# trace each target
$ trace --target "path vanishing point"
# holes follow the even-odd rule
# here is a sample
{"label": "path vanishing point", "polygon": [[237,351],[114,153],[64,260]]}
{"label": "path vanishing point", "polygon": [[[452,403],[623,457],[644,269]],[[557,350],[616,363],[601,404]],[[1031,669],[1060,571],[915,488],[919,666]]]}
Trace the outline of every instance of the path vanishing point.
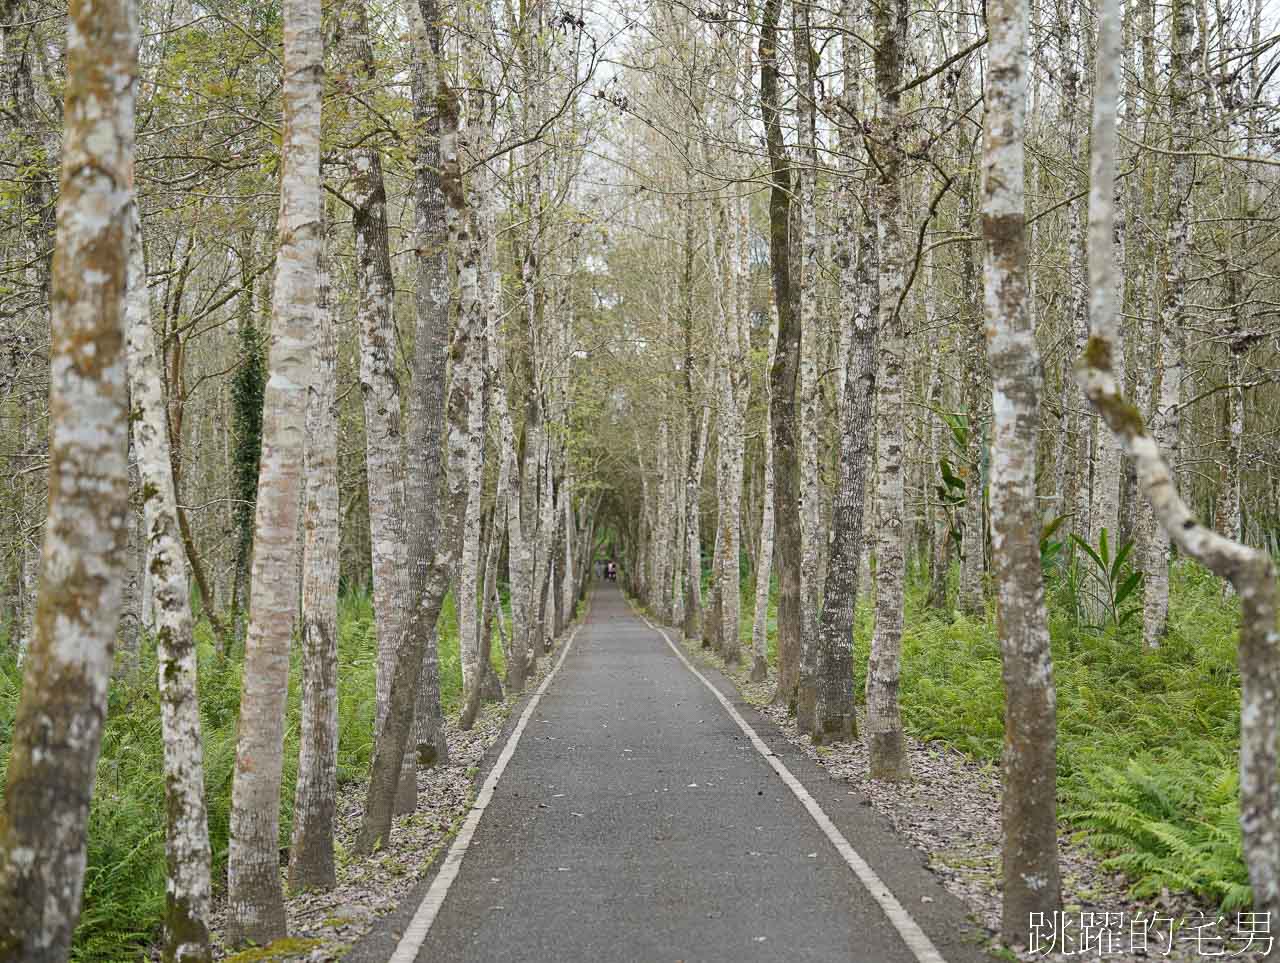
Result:
{"label": "path vanishing point", "polygon": [[969,963],[987,960],[961,904],[924,868],[922,859],[847,783],[835,781],[786,741],[777,728],[744,703],[722,674],[690,664],[667,634],[631,610],[618,588],[606,584],[594,592],[588,615],[556,653],[557,667],[515,713],[487,758],[477,803],[448,851],[414,893],[345,958],[356,963],[515,963],[519,961],[644,961],[648,963],[750,963],[754,961],[890,963]]}

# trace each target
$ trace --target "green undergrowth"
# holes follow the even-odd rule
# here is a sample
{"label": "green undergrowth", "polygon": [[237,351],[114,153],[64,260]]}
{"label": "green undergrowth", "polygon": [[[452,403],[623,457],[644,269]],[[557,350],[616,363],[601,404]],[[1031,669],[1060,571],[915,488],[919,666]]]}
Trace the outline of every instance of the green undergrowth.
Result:
{"label": "green undergrowth", "polygon": [[[1068,826],[1105,856],[1105,866],[1129,877],[1136,898],[1158,895],[1162,889],[1195,894],[1230,911],[1250,902],[1238,820],[1239,679],[1236,664],[1238,605],[1223,597],[1221,582],[1195,564],[1180,562],[1172,569],[1170,634],[1158,651],[1141,646],[1139,618],[1103,632],[1082,627],[1050,591],[1050,623],[1057,694],[1060,814]],[[905,727],[916,739],[941,741],[980,761],[998,764],[1003,742],[1003,695],[999,649],[992,618],[946,617],[925,607],[925,586],[917,580],[908,591],[900,696]],[[872,620],[866,604],[859,605],[855,645],[855,692],[863,692]],[[744,618],[743,640],[750,639],[750,618]]]}
{"label": "green undergrowth", "polygon": [[[155,678],[155,648],[145,644],[140,672],[131,681],[113,681],[89,826],[83,912],[74,940],[73,960],[112,963],[143,958],[157,937],[163,912],[165,882],[163,753]],[[225,886],[228,827],[242,663],[239,659],[224,660],[216,652],[208,624],[198,624],[200,697],[205,751],[206,785],[215,890]],[[341,784],[363,780],[371,763],[375,701],[376,641],[371,600],[365,592],[344,592],[339,605],[339,722],[338,777]],[[298,745],[301,670],[299,645],[292,648],[280,838],[282,850],[289,842]],[[460,699],[461,673],[452,600],[447,598],[440,622],[441,694],[446,713],[454,711]],[[10,655],[0,657],[0,793],[9,752],[13,720],[21,687],[21,672]],[[500,647],[494,646],[494,658],[501,669]]]}

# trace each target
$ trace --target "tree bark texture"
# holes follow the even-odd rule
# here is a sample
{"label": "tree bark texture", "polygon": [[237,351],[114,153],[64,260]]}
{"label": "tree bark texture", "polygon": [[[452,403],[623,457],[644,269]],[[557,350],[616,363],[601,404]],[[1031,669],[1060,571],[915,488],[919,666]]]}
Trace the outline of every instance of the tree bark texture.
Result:
{"label": "tree bark texture", "polygon": [[1042,381],[1039,357],[1028,310],[1024,177],[1027,83],[1026,72],[1027,0],[992,0],[987,6],[990,37],[983,154],[982,227],[985,244],[984,285],[988,356],[991,364],[993,425],[991,480],[992,535],[997,601],[997,623],[1006,701],[1002,799],[1003,935],[1007,943],[1026,946],[1031,912],[1053,913],[1061,905],[1056,834],[1056,703],[1039,546],[1040,522],[1036,499],[1036,439]]}
{"label": "tree bark texture", "polygon": [[799,671],[801,617],[799,483],[796,402],[800,344],[800,333],[792,295],[790,222],[791,186],[790,164],[783,137],[779,111],[777,30],[782,0],[764,0],[759,51],[761,66],[761,107],[771,174],[769,209],[771,279],[778,331],[776,354],[770,370],[770,419],[773,436],[775,479],[774,504],[776,568],[780,585],[776,633],[779,671],[775,702],[788,703],[794,698]]}
{"label": "tree bark texture", "polygon": [[879,170],[873,198],[877,224],[877,247],[879,263],[879,373],[877,383],[877,487],[876,618],[866,682],[868,748],[871,778],[897,780],[910,777],[899,708],[899,685],[904,608],[905,556],[903,429],[903,362],[907,344],[901,305],[904,293],[905,251],[901,220],[901,174],[904,134],[898,89],[901,83],[908,10],[907,0],[895,0],[876,9],[875,73],[879,115],[875,124],[877,143],[872,148]]}
{"label": "tree bark texture", "polygon": [[322,207],[320,172],[320,108],[323,71],[321,18],[319,0],[286,0],[282,10],[284,30],[284,125],[277,267],[272,300],[274,313],[264,404],[263,443],[256,512],[251,607],[247,632],[236,765],[233,781],[228,862],[227,936],[230,945],[265,944],[286,934],[286,924],[279,864],[279,816],[290,637],[297,604],[296,544],[306,401],[312,378]]}
{"label": "tree bark texture", "polygon": [[144,502],[145,569],[150,575],[166,780],[166,857],[168,873],[163,952],[164,960],[200,963],[212,959],[208,923],[211,900],[211,855],[206,813],[202,739],[197,686],[197,656],[190,603],[190,589],[178,527],[176,494],[171,470],[162,377],[151,321],[141,222],[135,211],[130,257],[127,330],[134,444]]}
{"label": "tree bark texture", "polygon": [[32,639],[25,659],[23,688],[14,721],[0,830],[0,960],[42,963],[65,960],[79,914],[85,866],[86,829],[102,733],[124,572],[128,505],[125,309],[134,155],[134,101],[137,76],[138,24],[133,3],[72,1],[69,8],[63,154],[51,288],[49,496]]}
{"label": "tree bark texture", "polygon": [[337,458],[337,356],[336,335],[329,302],[330,284],[326,252],[322,249],[317,299],[317,350],[314,380],[308,393],[306,414],[307,436],[304,505],[303,568],[301,594],[303,680],[300,743],[288,877],[289,887],[295,891],[333,887],[336,881],[333,828],[337,794],[338,682],[337,646],[339,573],[339,500]]}

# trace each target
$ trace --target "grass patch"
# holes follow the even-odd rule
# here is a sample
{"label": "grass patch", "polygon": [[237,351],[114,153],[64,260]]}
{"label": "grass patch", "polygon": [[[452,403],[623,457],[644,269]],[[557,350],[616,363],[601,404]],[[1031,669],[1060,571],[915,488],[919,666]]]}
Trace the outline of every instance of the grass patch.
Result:
{"label": "grass patch", "polygon": [[322,945],[323,941],[315,939],[285,938],[273,942],[264,947],[253,947],[227,957],[224,963],[261,963],[265,961],[285,960],[297,956]]}

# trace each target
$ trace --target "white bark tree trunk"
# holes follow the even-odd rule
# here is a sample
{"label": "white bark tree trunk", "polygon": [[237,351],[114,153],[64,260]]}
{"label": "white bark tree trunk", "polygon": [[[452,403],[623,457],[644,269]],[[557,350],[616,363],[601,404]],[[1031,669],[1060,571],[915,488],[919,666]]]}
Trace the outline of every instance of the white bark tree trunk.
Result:
{"label": "white bark tree trunk", "polygon": [[323,46],[319,0],[286,0],[283,9],[284,41],[284,127],[277,269],[272,301],[274,311],[268,381],[264,396],[263,443],[255,527],[251,609],[247,633],[237,757],[233,783],[228,860],[227,939],[232,946],[251,942],[266,944],[286,934],[286,924],[278,856],[279,816],[285,708],[288,687],[290,634],[297,603],[295,555],[306,398],[312,377],[322,202],[320,175],[320,115]]}
{"label": "white bark tree trunk", "polygon": [[704,619],[702,593],[701,524],[701,485],[704,450],[707,442],[710,408],[704,404],[695,386],[694,371],[695,314],[693,269],[695,238],[693,210],[694,204],[691,199],[683,203],[685,225],[684,240],[684,267],[681,281],[684,318],[684,394],[687,407],[688,441],[685,463],[684,521],[683,528],[685,561],[683,567],[684,597],[682,634],[685,642],[701,641],[704,633]]}
{"label": "white bark tree trunk", "polygon": [[145,571],[150,571],[166,778],[166,851],[168,874],[163,952],[165,961],[204,961],[212,959],[208,926],[211,897],[211,856],[205,807],[203,757],[197,684],[197,665],[189,585],[178,527],[176,495],[169,456],[162,374],[152,329],[140,219],[135,214],[130,258],[127,331],[134,442],[144,499]]}
{"label": "white bark tree trunk", "polygon": [[[132,493],[142,492],[135,442],[131,434],[128,460],[131,498],[126,522],[128,535],[125,571],[113,677],[120,679],[129,679],[137,672],[141,645],[141,597],[145,557],[145,520],[141,505],[135,506]],[[133,411],[132,386],[130,382],[129,410]],[[130,270],[132,273],[134,255],[131,243],[130,258]],[[127,326],[132,323],[132,317],[126,319]]]}
{"label": "white bark tree trunk", "polygon": [[[466,381],[454,380],[446,402],[444,390],[446,359],[458,370],[468,352],[469,326],[461,325],[449,346],[449,288],[446,247],[437,231],[440,221],[448,223],[450,239],[461,249],[460,232],[465,232],[465,201],[456,141],[458,98],[439,70],[430,84],[430,69],[440,58],[439,8],[433,0],[424,0],[410,12],[415,22],[413,75],[414,109],[421,131],[416,162],[416,234],[418,257],[418,330],[416,335],[406,504],[414,507],[409,526],[410,583],[415,589],[403,642],[398,651],[386,720],[376,742],[363,820],[354,845],[358,852],[370,853],[389,836],[399,773],[413,735],[420,764],[445,762],[448,750],[440,714],[435,627],[454,564],[465,509]],[[446,455],[452,470],[445,476]]]}
{"label": "white bark tree trunk", "polygon": [[506,686],[515,693],[524,688],[525,670],[523,627],[527,622],[529,566],[528,549],[521,520],[520,478],[520,463],[517,453],[515,428],[509,407],[507,391],[500,362],[493,387],[495,412],[498,420],[501,442],[502,472],[508,479],[507,485],[499,487],[496,493],[500,510],[505,513],[508,542],[508,577],[512,618],[512,633],[511,650],[506,661]]}
{"label": "white bark tree trunk", "polygon": [[[1240,814],[1244,848],[1256,913],[1273,913],[1280,909],[1280,782],[1277,778],[1277,734],[1280,727],[1280,634],[1277,630],[1277,585],[1274,565],[1269,555],[1222,536],[1197,523],[1179,495],[1157,439],[1147,431],[1141,413],[1123,399],[1123,387],[1113,363],[1119,335],[1119,308],[1116,302],[1112,251],[1113,183],[1115,161],[1116,35],[1119,31],[1117,0],[1103,0],[1099,13],[1099,69],[1093,121],[1092,191],[1090,201],[1090,270],[1093,294],[1092,313],[1094,331],[1078,369],[1085,393],[1137,464],[1139,484],[1162,528],[1183,552],[1233,584],[1242,604],[1238,663],[1241,681]],[[1174,75],[1186,69],[1191,27],[1187,0],[1177,0],[1174,16]],[[1166,323],[1180,323],[1183,306],[1176,298],[1167,303]],[[1173,232],[1176,244],[1186,244],[1184,230]]]}
{"label": "white bark tree trunk", "polygon": [[[365,427],[365,450],[374,612],[378,644],[375,699],[375,732],[379,731],[385,718],[396,651],[403,632],[408,596],[401,391],[396,369],[397,335],[394,314],[394,287],[389,246],[385,188],[380,151],[367,141],[347,152],[348,178],[346,196],[352,211],[355,243],[356,315],[361,337],[360,381]],[[347,87],[360,86],[353,112],[364,123],[376,120],[360,102],[377,80],[364,0],[344,0],[337,12],[341,68],[348,74]],[[409,797],[416,795],[416,780],[411,766],[403,776],[410,788]]]}
{"label": "white bark tree trunk", "polygon": [[288,876],[292,891],[333,887],[336,881],[333,824],[337,798],[338,684],[337,648],[339,573],[339,498],[337,464],[337,344],[329,300],[330,289],[329,270],[322,236],[316,311],[317,350],[314,380],[307,398],[306,418],[307,432],[302,586],[302,646],[303,664],[301,733]]}
{"label": "white bark tree trunk", "polygon": [[1056,703],[1039,547],[1040,521],[1036,497],[1036,438],[1042,382],[1039,356],[1028,310],[1024,175],[1027,86],[1027,0],[990,0],[987,7],[990,38],[983,156],[982,221],[985,244],[984,283],[988,354],[991,364],[993,425],[991,477],[992,537],[1002,669],[1006,701],[1002,807],[1003,937],[1010,944],[1027,945],[1030,912],[1054,913],[1061,906],[1056,834]]}
{"label": "white bark tree trunk", "polygon": [[138,22],[132,2],[72,0],[69,8],[63,154],[51,288],[49,498],[32,640],[25,660],[23,690],[14,721],[0,829],[0,943],[9,959],[45,963],[66,960],[79,914],[85,865],[86,829],[100,746],[125,561],[128,490],[124,293],[126,288],[134,157],[134,101],[137,76]]}
{"label": "white bark tree trunk", "polygon": [[[764,477],[760,529],[760,547],[756,563],[752,639],[753,662],[750,677],[752,682],[764,682],[768,676],[768,629],[767,622],[770,597],[774,548],[774,505],[775,483],[771,420],[764,418]],[[776,325],[772,325],[770,333],[769,364],[770,369],[776,342]],[[769,380],[765,378],[766,394]]]}
{"label": "white bark tree trunk", "polygon": [[481,219],[480,177],[477,171],[468,184],[468,234],[458,253],[459,324],[468,327],[471,346],[461,366],[453,370],[451,378],[465,383],[468,405],[466,416],[467,452],[464,465],[451,466],[450,470],[464,472],[467,498],[462,531],[462,542],[456,579],[458,631],[464,702],[482,681],[479,631],[479,563],[485,452],[485,397],[484,348],[488,330],[485,293],[481,286],[480,264],[484,242]]}
{"label": "white bark tree trunk", "polygon": [[907,0],[896,0],[877,9],[875,67],[878,104],[876,159],[880,174],[874,188],[880,279],[879,296],[880,366],[877,381],[877,487],[876,620],[866,681],[867,731],[871,778],[897,780],[909,778],[909,762],[905,748],[898,699],[904,606],[905,543],[903,472],[903,362],[906,349],[905,321],[900,308],[904,287],[905,255],[901,221],[901,178],[903,127],[898,89],[901,82],[908,10]]}
{"label": "white bark tree trunk", "polygon": [[[1166,240],[1167,258],[1159,325],[1158,397],[1152,422],[1152,434],[1160,450],[1166,453],[1175,479],[1179,454],[1180,414],[1184,360],[1186,281],[1190,251],[1191,190],[1195,159],[1187,154],[1191,147],[1194,104],[1192,96],[1194,13],[1190,0],[1175,0],[1172,7],[1169,99],[1170,147],[1174,153],[1169,160],[1169,189],[1167,203]],[[1147,647],[1158,647],[1167,630],[1169,599],[1169,567],[1172,542],[1165,525],[1155,525],[1150,542],[1145,581],[1144,642]]]}

